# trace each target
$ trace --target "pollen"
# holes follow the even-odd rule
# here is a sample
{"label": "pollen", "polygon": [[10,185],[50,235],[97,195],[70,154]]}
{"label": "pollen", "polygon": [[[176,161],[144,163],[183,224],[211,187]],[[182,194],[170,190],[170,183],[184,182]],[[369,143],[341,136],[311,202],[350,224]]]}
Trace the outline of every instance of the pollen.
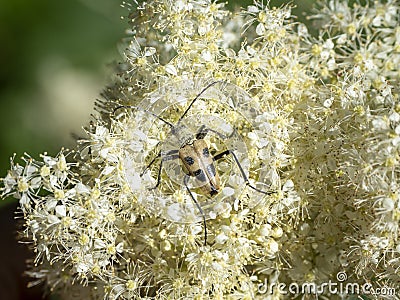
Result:
{"label": "pollen", "polygon": [[354,35],[356,32],[357,28],[355,24],[353,22],[351,25],[350,23],[347,27],[347,33],[351,35]]}
{"label": "pollen", "polygon": [[267,20],[267,16],[265,12],[264,11],[260,11],[262,12],[259,12],[258,17],[259,22],[261,23],[265,23]]}
{"label": "pollen", "polygon": [[87,245],[89,243],[90,239],[88,235],[86,234],[82,234],[79,238],[79,244],[83,246],[83,245]]}
{"label": "pollen", "polygon": [[312,55],[317,56],[319,56],[322,52],[323,49],[321,45],[315,44],[314,44],[311,49],[312,53]]}
{"label": "pollen", "polygon": [[62,223],[63,227],[67,228],[71,226],[72,224],[72,218],[68,216],[62,218]]}
{"label": "pollen", "polygon": [[56,199],[63,199],[65,198],[65,194],[63,190],[56,189],[54,192],[54,195]]}
{"label": "pollen", "polygon": [[126,287],[128,291],[132,291],[136,290],[138,286],[137,281],[135,281],[131,279],[129,279],[126,283]]}
{"label": "pollen", "polygon": [[359,52],[355,54],[354,58],[354,62],[358,64],[362,63],[364,60],[364,59],[363,55]]}
{"label": "pollen", "polygon": [[113,245],[108,245],[106,249],[108,254],[113,255],[117,254],[116,253],[116,247]]}
{"label": "pollen", "polygon": [[49,167],[45,165],[41,167],[40,173],[41,177],[46,177],[50,175],[50,171],[51,171]]}
{"label": "pollen", "polygon": [[29,186],[28,182],[24,179],[20,179],[18,182],[18,191],[20,192],[24,192],[28,191],[29,187]]}

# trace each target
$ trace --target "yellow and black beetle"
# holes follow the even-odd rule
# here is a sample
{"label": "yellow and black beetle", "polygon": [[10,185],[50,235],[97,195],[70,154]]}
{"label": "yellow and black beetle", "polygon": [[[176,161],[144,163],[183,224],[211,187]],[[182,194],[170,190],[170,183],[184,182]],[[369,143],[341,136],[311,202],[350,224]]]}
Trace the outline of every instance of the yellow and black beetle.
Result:
{"label": "yellow and black beetle", "polygon": [[208,145],[204,139],[208,132],[212,132],[218,135],[222,138],[230,138],[218,132],[203,125],[199,129],[195,135],[181,122],[195,102],[197,101],[204,92],[217,83],[221,83],[221,81],[214,81],[206,86],[190,103],[188,107],[180,117],[175,125],[165,120],[156,114],[140,107],[124,105],[114,109],[114,113],[120,109],[128,108],[137,109],[148,113],[167,124],[171,129],[171,134],[177,137],[178,144],[176,149],[163,153],[159,152],[155,158],[149,163],[141,174],[142,177],[146,171],[157,159],[161,157],[160,163],[157,176],[157,183],[152,189],[156,189],[160,183],[163,162],[171,160],[178,159],[182,162],[183,168],[186,175],[183,180],[188,193],[200,212],[204,223],[204,244],[207,245],[207,228],[205,215],[200,205],[192,193],[188,185],[190,177],[195,178],[203,194],[213,198],[220,190],[220,179],[215,167],[215,161],[216,161],[229,154],[233,157],[247,186],[258,192],[267,195],[277,193],[274,191],[264,191],[257,188],[250,183],[236,155],[233,150],[228,149],[219,154],[212,157],[210,153]]}

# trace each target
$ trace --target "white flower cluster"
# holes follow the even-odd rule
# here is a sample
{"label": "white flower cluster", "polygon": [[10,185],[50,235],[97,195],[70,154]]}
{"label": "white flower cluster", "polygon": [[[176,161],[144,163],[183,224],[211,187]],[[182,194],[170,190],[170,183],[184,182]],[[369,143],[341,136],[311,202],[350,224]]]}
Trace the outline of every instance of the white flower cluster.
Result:
{"label": "white flower cluster", "polygon": [[[37,256],[28,274],[46,282],[51,291],[67,299],[290,299],[277,288],[267,295],[260,292],[259,286],[311,282],[317,284],[335,279],[338,272],[344,269],[354,282],[370,282],[377,287],[400,287],[400,242],[398,237],[400,216],[399,176],[400,114],[399,90],[400,76],[400,2],[393,0],[349,6],[348,1],[338,0],[320,3],[311,19],[319,32],[317,37],[310,35],[305,25],[293,21],[289,5],[275,9],[258,2],[236,14],[209,0],[150,0],[139,4],[125,4],[130,10],[130,36],[122,47],[124,61],[118,66],[120,75],[112,86],[106,89],[96,107],[98,114],[86,129],[87,137],[73,150],[63,150],[54,158],[44,154],[40,161],[25,155],[23,166],[11,160],[11,170],[3,180],[2,195],[19,199],[24,222],[23,238],[31,243]],[[200,187],[183,185],[185,173],[178,159],[168,159],[168,153],[176,153],[188,133],[194,135],[204,124],[212,133],[204,137],[213,156],[230,149],[237,153],[214,162],[221,184],[221,191],[214,197],[205,196]],[[339,299],[339,295],[325,294],[326,299]]]}

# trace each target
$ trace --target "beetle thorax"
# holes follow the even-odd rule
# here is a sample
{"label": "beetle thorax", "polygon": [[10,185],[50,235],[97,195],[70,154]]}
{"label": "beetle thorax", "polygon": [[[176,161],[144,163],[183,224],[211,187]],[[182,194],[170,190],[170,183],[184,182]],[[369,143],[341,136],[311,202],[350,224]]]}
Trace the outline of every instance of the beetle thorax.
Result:
{"label": "beetle thorax", "polygon": [[189,144],[192,144],[195,139],[193,132],[186,126],[182,124],[179,124],[172,129],[172,133],[176,138],[179,144],[179,148]]}

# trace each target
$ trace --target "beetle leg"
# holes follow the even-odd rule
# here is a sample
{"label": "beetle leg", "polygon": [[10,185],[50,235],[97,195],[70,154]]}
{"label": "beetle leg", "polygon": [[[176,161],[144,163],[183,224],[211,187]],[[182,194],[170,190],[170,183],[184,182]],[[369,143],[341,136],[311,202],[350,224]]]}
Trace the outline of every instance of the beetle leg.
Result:
{"label": "beetle leg", "polygon": [[152,160],[144,169],[141,173],[140,176],[142,177],[147,170],[148,169],[149,169],[156,160],[161,156],[161,152],[158,152],[158,153]]}
{"label": "beetle leg", "polygon": [[[166,152],[161,161],[158,169],[157,178],[157,182],[155,186],[149,189],[151,190],[156,189],[159,185],[161,181],[161,177],[162,165],[163,161],[167,161],[172,160],[179,158],[178,151],[179,150],[173,150]],[[144,176],[143,175],[148,168],[161,156],[161,152],[159,152],[147,166],[144,170],[140,175],[140,176]]]}
{"label": "beetle leg", "polygon": [[159,166],[159,168],[157,174],[157,180],[156,185],[151,188],[149,188],[149,190],[153,190],[157,188],[159,185],[161,181],[161,176],[162,166],[163,160],[161,160]]}
{"label": "beetle leg", "polygon": [[197,207],[201,214],[203,219],[204,229],[204,245],[207,245],[207,229],[205,216],[203,211],[200,205],[196,199],[194,197],[190,189],[187,184],[190,177],[191,176],[187,175],[184,178],[184,183],[187,190],[191,198]]}
{"label": "beetle leg", "polygon": [[226,155],[231,154],[233,157],[235,161],[238,166],[242,176],[245,181],[247,186],[248,186],[254,190],[264,194],[266,195],[270,195],[276,193],[276,191],[264,191],[259,189],[252,185],[251,184],[244,171],[235,153],[231,150],[227,150],[223,152],[215,156],[214,155],[214,160],[218,160],[225,156]]}

